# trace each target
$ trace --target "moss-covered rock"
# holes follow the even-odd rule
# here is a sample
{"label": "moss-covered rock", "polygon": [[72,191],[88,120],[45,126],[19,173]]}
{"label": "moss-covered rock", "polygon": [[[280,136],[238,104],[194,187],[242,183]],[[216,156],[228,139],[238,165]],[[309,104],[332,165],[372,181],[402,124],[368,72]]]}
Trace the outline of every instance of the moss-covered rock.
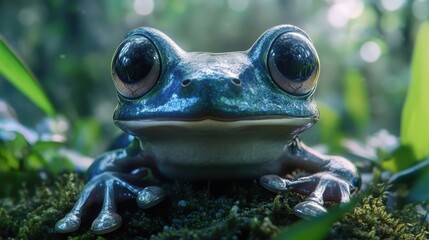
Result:
{"label": "moss-covered rock", "polygon": [[[95,207],[84,217],[81,228],[76,232],[71,234],[61,234],[55,233],[53,228],[57,220],[63,217],[73,205],[83,185],[82,177],[76,174],[67,174],[53,181],[48,181],[40,185],[33,191],[23,188],[16,199],[6,198],[0,199],[0,238],[43,239],[156,239],[270,239],[287,226],[299,220],[293,214],[292,209],[295,204],[302,200],[302,196],[292,193],[273,194],[260,187],[258,181],[212,182],[170,182],[162,185],[168,196],[162,203],[148,210],[140,210],[134,201],[129,201],[124,204],[120,204],[118,211],[123,217],[123,226],[115,232],[101,236],[94,235],[90,229],[91,221],[96,217],[98,209]],[[388,213],[385,204],[383,192],[375,187],[371,194],[363,200],[353,212],[347,215],[340,221],[335,223],[330,234],[330,239],[352,238],[363,239],[395,238],[404,239],[422,239],[428,236],[424,219],[424,215],[415,213],[415,205],[410,205],[400,211],[393,213]]]}

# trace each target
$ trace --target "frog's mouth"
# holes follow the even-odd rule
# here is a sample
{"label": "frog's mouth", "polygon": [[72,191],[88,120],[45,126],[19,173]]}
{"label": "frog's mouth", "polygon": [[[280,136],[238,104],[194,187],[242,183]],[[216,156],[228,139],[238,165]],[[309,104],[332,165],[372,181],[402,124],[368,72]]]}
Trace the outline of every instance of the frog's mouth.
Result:
{"label": "frog's mouth", "polygon": [[274,117],[276,118],[262,119],[250,119],[228,120],[209,118],[198,120],[169,120],[155,119],[133,120],[115,120],[115,124],[124,131],[133,135],[143,135],[148,132],[152,132],[158,130],[169,130],[173,131],[179,129],[185,132],[216,132],[223,133],[233,131],[252,131],[256,129],[260,131],[269,130],[277,130],[280,132],[287,132],[294,135],[299,133],[310,127],[316,123],[318,119],[317,117]]}

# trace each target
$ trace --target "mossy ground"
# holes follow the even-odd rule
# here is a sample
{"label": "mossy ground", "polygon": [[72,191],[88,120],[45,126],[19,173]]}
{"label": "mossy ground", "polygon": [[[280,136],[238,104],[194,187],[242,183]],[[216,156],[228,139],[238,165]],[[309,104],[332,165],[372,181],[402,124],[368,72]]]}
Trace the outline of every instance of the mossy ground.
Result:
{"label": "mossy ground", "polygon": [[[162,185],[169,196],[161,204],[148,210],[140,210],[134,201],[130,201],[125,204],[120,204],[119,211],[123,218],[123,224],[121,228],[112,233],[101,236],[94,235],[90,229],[91,220],[97,216],[97,207],[93,208],[85,218],[79,230],[71,234],[61,234],[55,233],[53,227],[58,219],[63,217],[72,206],[83,185],[82,177],[76,174],[66,174],[57,179],[40,184],[35,190],[29,190],[24,187],[19,190],[19,196],[15,198],[6,198],[0,199],[0,238],[35,239],[190,239],[269,239],[298,220],[292,213],[292,207],[297,203],[302,200],[302,196],[292,193],[273,194],[263,189],[257,181],[215,182],[200,182],[196,183],[178,182],[172,182]],[[333,239],[426,239],[428,235],[424,214],[418,214],[414,205],[408,205],[402,210],[392,213],[387,213],[383,188],[374,188],[362,201],[354,211],[348,214],[340,221],[334,224],[328,238]]]}

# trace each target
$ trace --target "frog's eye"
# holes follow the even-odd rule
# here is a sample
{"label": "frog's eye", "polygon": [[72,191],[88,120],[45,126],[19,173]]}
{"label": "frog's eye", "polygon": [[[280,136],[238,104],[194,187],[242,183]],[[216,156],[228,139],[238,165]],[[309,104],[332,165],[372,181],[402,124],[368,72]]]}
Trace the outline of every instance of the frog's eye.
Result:
{"label": "frog's eye", "polygon": [[121,43],[115,53],[112,62],[112,75],[116,88],[121,95],[127,98],[133,99],[141,97],[153,87],[157,81],[160,74],[161,64],[158,52],[154,44],[147,38],[143,36],[136,35],[128,38]]}
{"label": "frog's eye", "polygon": [[297,33],[284,33],[277,38],[272,44],[268,54],[268,67],[272,78],[281,89],[292,95],[304,95],[311,91],[316,84],[319,73],[319,61],[317,53],[312,44],[307,38]]}

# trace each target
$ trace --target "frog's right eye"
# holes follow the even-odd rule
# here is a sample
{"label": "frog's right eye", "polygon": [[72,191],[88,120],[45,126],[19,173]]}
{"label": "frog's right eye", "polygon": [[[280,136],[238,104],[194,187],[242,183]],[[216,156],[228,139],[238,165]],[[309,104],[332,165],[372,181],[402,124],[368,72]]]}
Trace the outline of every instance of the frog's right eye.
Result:
{"label": "frog's right eye", "polygon": [[115,86],[119,93],[124,97],[132,99],[139,98],[151,90],[156,83],[159,77],[161,68],[161,62],[159,54],[154,44],[146,37],[139,35],[129,37],[120,44],[115,53],[112,62],[112,75]]}
{"label": "frog's right eye", "polygon": [[282,34],[273,42],[268,54],[268,67],[272,78],[277,85],[283,90],[290,94],[297,96],[301,96],[309,93],[315,86],[319,75],[320,67],[319,59],[317,53],[309,39],[301,34],[294,32],[288,32]]}

